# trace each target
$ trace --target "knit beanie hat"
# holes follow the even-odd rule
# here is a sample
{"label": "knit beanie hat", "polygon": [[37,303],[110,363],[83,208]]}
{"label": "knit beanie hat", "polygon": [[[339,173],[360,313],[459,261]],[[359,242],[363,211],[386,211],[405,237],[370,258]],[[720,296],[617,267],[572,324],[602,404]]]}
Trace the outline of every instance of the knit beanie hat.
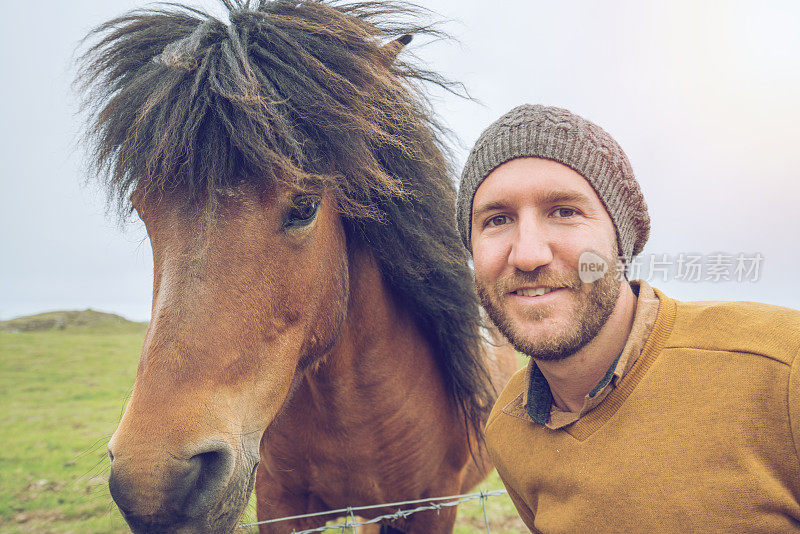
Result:
{"label": "knit beanie hat", "polygon": [[538,157],[560,162],[582,175],[594,189],[610,216],[615,227],[620,256],[624,257],[626,266],[642,250],[649,236],[650,221],[646,204],[627,157],[621,148],[608,133],[598,126],[564,109],[526,104],[513,109],[501,117],[483,132],[470,153],[462,174],[457,199],[457,224],[466,248],[471,251],[471,228],[472,206],[475,193],[482,182],[496,167],[512,159],[520,157]]}

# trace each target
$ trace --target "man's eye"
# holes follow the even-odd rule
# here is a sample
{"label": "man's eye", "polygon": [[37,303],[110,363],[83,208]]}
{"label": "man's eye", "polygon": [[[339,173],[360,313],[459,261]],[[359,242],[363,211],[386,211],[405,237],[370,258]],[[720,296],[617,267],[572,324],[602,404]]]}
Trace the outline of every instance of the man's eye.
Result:
{"label": "man's eye", "polygon": [[320,205],[320,201],[319,197],[308,195],[300,196],[294,199],[293,205],[287,214],[283,224],[283,228],[294,228],[306,226],[313,221],[318,211]]}
{"label": "man's eye", "polygon": [[552,213],[557,214],[558,217],[567,218],[571,217],[577,214],[577,210],[570,208],[558,208]]}
{"label": "man's eye", "polygon": [[491,218],[487,221],[487,226],[500,226],[508,223],[508,217],[504,215],[498,215]]}

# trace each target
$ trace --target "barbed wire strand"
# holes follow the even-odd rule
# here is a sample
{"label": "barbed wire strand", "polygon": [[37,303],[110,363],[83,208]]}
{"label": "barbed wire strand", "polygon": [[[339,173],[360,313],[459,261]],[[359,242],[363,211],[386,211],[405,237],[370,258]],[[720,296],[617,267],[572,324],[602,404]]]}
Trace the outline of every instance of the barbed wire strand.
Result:
{"label": "barbed wire strand", "polygon": [[[239,528],[243,528],[297,519],[316,517],[325,515],[348,514],[344,524],[334,525],[299,531],[293,531],[293,534],[309,534],[331,530],[342,530],[375,523],[385,520],[393,520],[402,519],[419,512],[434,510],[438,511],[445,507],[455,506],[474,499],[481,499],[483,506],[484,518],[488,533],[489,531],[488,520],[485,507],[485,501],[487,497],[506,494],[506,490],[490,490],[477,493],[457,495],[444,497],[437,497],[406,501],[353,507],[278,518],[239,525]],[[363,522],[355,522],[355,515],[356,511],[416,504],[436,501],[447,501],[405,510],[399,510],[391,514],[382,515]],[[348,522],[352,517],[353,523]]]}

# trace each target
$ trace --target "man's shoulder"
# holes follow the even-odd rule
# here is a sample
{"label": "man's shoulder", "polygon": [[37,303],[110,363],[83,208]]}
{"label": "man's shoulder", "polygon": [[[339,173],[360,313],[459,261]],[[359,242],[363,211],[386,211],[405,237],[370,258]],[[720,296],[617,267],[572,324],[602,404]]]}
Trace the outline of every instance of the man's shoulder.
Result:
{"label": "man's shoulder", "polygon": [[756,302],[738,301],[675,301],[676,307],[675,323],[671,334],[664,349],[681,347],[758,354],[790,365],[800,350],[800,311],[789,308]]}

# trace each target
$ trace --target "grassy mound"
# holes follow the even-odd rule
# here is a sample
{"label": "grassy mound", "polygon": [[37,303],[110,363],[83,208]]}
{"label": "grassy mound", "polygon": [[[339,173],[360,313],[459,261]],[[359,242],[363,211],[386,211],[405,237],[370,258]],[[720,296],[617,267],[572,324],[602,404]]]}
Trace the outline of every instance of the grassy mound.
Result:
{"label": "grassy mound", "polygon": [[130,321],[119,315],[101,312],[90,309],[84,310],[55,311],[20,317],[5,321],[0,321],[0,331],[23,332],[57,330],[70,330],[91,331],[107,333],[140,331],[145,323],[141,323]]}

